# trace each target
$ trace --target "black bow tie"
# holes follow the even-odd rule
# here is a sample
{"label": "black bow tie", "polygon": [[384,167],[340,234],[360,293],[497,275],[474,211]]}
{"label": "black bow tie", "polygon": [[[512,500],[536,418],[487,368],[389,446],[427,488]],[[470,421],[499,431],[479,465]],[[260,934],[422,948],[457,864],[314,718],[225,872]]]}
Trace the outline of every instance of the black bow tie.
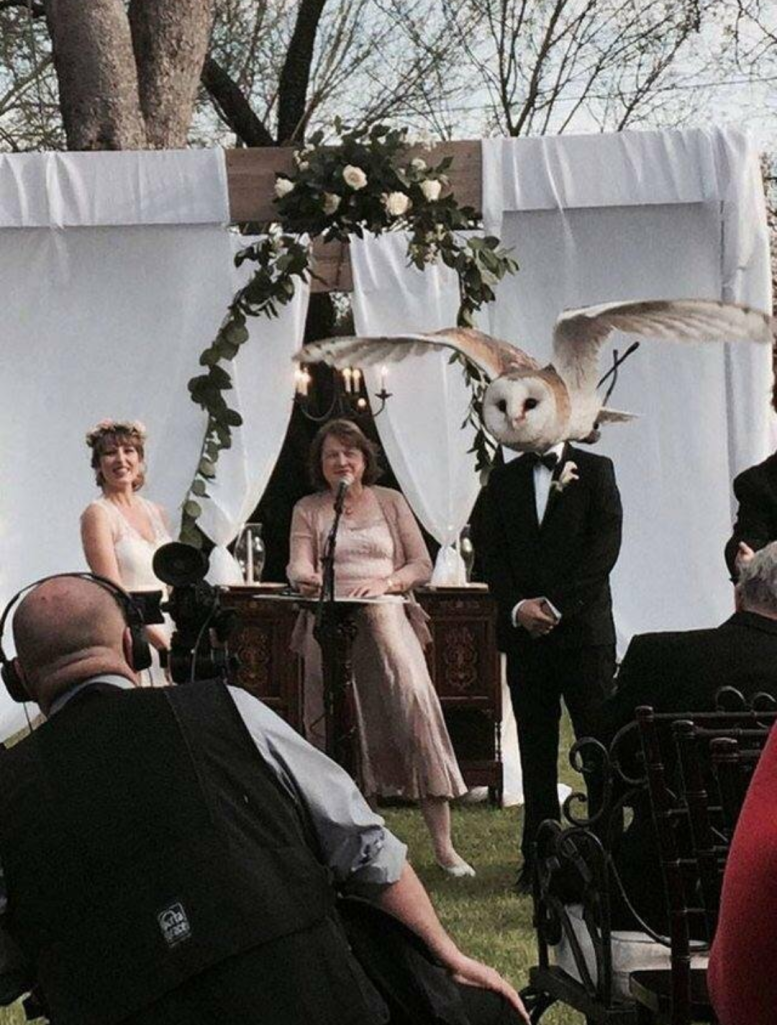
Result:
{"label": "black bow tie", "polygon": [[540,454],[535,452],[527,452],[521,459],[527,466],[532,467],[541,464],[546,467],[549,471],[553,472],[558,461],[558,455],[552,452],[548,452],[544,454]]}

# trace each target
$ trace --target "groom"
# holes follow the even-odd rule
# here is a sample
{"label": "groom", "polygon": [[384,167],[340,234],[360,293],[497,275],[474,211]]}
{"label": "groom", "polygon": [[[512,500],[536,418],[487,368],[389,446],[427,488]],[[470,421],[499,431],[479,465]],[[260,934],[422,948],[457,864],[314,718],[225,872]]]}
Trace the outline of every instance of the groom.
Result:
{"label": "groom", "polygon": [[618,557],[621,540],[622,509],[611,460],[561,443],[542,454],[526,453],[493,470],[483,497],[481,546],[485,576],[498,605],[497,643],[507,656],[507,677],[517,724],[525,799],[522,847],[524,866],[518,881],[518,891],[529,892],[534,841],[538,827],[545,818],[558,818],[557,771],[561,698],[566,703],[577,738],[594,733],[597,709],[609,693],[615,665],[615,642],[609,575]]}

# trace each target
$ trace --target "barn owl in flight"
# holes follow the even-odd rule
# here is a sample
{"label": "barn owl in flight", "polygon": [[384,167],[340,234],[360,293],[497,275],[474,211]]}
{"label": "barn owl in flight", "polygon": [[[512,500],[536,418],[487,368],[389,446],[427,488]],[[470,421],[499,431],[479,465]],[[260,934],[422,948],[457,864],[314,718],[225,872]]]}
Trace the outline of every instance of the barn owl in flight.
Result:
{"label": "barn owl in flight", "polygon": [[517,347],[473,329],[454,328],[432,333],[391,336],[331,338],[306,344],[294,357],[301,363],[324,362],[339,368],[383,364],[442,348],[455,350],[477,367],[488,382],[483,398],[483,425],[500,444],[517,451],[544,451],[562,440],[589,440],[600,423],[631,420],[633,415],[604,408],[597,387],[599,380],[599,352],[613,330],[650,339],[684,342],[750,341],[772,343],[772,321],[768,315],[746,307],[709,300],[687,299],[609,303],[566,311],[557,318],[553,333],[553,360],[546,367]]}

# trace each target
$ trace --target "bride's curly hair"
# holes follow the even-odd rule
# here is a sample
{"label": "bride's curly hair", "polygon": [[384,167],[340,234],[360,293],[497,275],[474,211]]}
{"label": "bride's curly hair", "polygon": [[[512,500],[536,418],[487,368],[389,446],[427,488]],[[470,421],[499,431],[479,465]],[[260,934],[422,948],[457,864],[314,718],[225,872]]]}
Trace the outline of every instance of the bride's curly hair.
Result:
{"label": "bride's curly hair", "polygon": [[86,443],[92,449],[91,466],[95,471],[96,484],[102,489],[105,480],[100,469],[100,459],[110,447],[122,444],[131,446],[137,451],[140,461],[138,474],[133,483],[133,491],[139,490],[145,484],[145,452],[146,428],[140,421],[132,421],[102,420],[86,433]]}

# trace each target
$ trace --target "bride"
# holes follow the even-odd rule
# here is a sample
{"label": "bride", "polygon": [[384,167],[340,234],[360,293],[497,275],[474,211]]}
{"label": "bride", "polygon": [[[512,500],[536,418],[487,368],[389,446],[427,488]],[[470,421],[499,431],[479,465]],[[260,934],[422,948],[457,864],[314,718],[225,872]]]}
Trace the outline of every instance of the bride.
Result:
{"label": "bride", "polygon": [[[138,421],[102,420],[86,434],[86,442],[92,451],[91,464],[103,496],[89,504],[81,516],[81,531],[83,550],[90,570],[115,582],[128,591],[164,591],[164,585],[153,573],[152,562],[156,549],[172,540],[166,514],[161,507],[137,494],[145,480],[144,448],[146,437],[145,427]],[[147,626],[148,639],[156,650],[166,650],[169,645],[171,627],[166,623]],[[167,681],[156,656],[145,685],[165,685]]]}

